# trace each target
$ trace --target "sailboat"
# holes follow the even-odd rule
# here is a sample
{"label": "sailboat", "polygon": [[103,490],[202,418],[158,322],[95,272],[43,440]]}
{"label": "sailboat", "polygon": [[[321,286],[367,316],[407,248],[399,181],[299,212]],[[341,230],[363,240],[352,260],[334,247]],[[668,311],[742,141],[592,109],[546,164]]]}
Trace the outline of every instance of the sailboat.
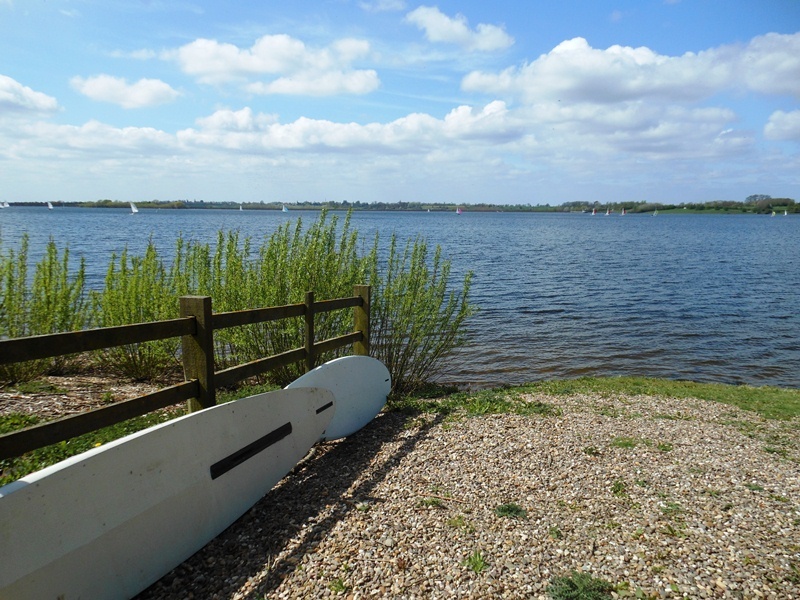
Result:
{"label": "sailboat", "polygon": [[597,208],[593,208],[591,213],[594,217],[597,214],[596,209]]}
{"label": "sailboat", "polygon": [[657,216],[658,212],[657,208],[656,210],[655,208],[653,215],[653,216]]}
{"label": "sailboat", "polygon": [[289,212],[289,211],[285,204],[283,205],[282,206],[282,212],[286,213]]}
{"label": "sailboat", "polygon": [[626,209],[623,207],[622,209],[621,216],[625,216],[627,213],[626,214]]}
{"label": "sailboat", "polygon": [[239,206],[239,211],[243,211],[243,206],[241,203]]}
{"label": "sailboat", "polygon": [[53,210],[53,206],[51,202],[49,201],[47,201],[47,207],[49,210]]}
{"label": "sailboat", "polygon": [[[784,216],[788,216],[788,210],[785,209],[784,212]],[[7,206],[7,203],[6,204]]]}
{"label": "sailboat", "polygon": [[130,202],[131,214],[135,214],[139,212],[137,207],[136,206],[133,202]]}
{"label": "sailboat", "polygon": [[607,216],[609,216],[611,213],[611,209],[609,208],[607,208],[607,210],[605,214]]}
{"label": "sailboat", "polygon": [[456,213],[457,215],[461,215],[463,211],[462,211],[461,207],[457,207]]}

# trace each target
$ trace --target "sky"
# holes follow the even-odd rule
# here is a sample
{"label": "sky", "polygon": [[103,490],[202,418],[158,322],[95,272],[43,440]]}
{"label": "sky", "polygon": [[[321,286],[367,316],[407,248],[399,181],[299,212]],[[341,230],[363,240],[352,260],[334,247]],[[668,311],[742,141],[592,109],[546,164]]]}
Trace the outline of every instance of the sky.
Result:
{"label": "sky", "polygon": [[419,3],[413,0],[363,0],[218,2],[185,0],[0,0],[0,201],[187,200],[250,202],[354,201],[536,204],[642,201],[672,203],[743,199],[755,193],[800,200],[800,0],[510,0]]}

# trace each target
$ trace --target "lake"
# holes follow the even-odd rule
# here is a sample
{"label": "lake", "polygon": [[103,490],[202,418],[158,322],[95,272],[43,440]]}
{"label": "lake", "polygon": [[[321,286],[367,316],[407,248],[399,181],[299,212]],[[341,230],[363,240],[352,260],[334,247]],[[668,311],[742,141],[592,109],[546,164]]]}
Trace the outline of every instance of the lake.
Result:
{"label": "lake", "polygon": [[[425,213],[355,212],[351,220],[368,247],[376,231],[384,241],[394,232],[403,240],[419,235],[452,259],[455,289],[468,269],[475,273],[471,299],[481,310],[469,323],[469,342],[451,361],[442,381],[480,387],[586,375],[635,375],[800,388],[800,218],[793,216],[665,214],[593,215],[578,213],[462,213]],[[112,252],[141,252],[151,237],[163,257],[170,257],[177,234],[213,244],[220,229],[235,229],[257,241],[288,220],[314,221],[318,213],[305,211],[141,210],[136,216],[119,209],[103,209],[16,207],[0,210],[0,238],[3,248],[15,247],[24,231],[31,237],[31,255],[40,255],[51,236],[61,249],[68,243],[72,257],[85,256],[90,287],[100,288]]]}

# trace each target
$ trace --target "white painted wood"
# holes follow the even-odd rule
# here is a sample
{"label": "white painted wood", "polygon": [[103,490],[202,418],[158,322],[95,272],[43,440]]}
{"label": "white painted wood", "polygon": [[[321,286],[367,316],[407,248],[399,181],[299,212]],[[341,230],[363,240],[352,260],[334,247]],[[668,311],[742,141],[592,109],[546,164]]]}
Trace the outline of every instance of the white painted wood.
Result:
{"label": "white painted wood", "polygon": [[329,389],[336,399],[336,411],[322,438],[324,440],[332,440],[342,438],[355,433],[371,421],[381,410],[385,404],[391,389],[391,376],[385,365],[378,360],[367,356],[348,356],[329,361],[310,371],[288,385],[286,389],[291,389],[309,386]]}
{"label": "white painted wood", "polygon": [[130,598],[167,573],[224,530],[283,478],[319,439],[335,412],[335,399],[330,391],[316,387],[267,393],[212,407],[130,435],[69,459],[0,488],[0,600],[96,600]]}

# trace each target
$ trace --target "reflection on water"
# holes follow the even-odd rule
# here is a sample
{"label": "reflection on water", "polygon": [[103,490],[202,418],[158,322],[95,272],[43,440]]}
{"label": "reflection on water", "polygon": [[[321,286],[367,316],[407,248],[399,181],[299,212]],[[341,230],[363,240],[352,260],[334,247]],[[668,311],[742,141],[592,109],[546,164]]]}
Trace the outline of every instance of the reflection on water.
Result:
{"label": "reflection on water", "polygon": [[[452,259],[455,285],[470,268],[475,274],[471,300],[481,308],[469,324],[470,342],[451,362],[444,380],[478,386],[521,383],[542,378],[630,374],[687,379],[800,387],[800,217],[673,215],[628,215],[469,213],[458,216],[453,213],[354,213],[353,222],[368,246],[377,231],[385,241],[394,232],[402,239],[420,234]],[[0,211],[0,239],[5,247],[16,243],[24,230],[30,233],[32,253],[41,251],[50,235],[62,246],[67,242],[73,255],[86,256],[91,286],[101,286],[110,254],[127,247],[138,253],[151,237],[163,255],[169,257],[177,234],[213,244],[220,229],[236,229],[258,241],[287,221],[316,219],[316,212],[145,210],[134,216],[122,210],[13,208]]]}

